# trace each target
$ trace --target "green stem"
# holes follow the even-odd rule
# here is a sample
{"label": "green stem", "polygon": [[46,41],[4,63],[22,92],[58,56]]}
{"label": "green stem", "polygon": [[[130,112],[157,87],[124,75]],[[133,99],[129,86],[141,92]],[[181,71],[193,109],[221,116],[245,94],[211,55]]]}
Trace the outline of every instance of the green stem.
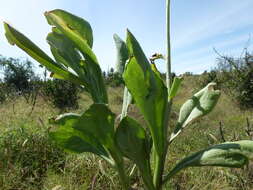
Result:
{"label": "green stem", "polygon": [[151,170],[145,173],[142,173],[142,175],[143,181],[148,190],[156,190],[153,183],[152,182]]}
{"label": "green stem", "polygon": [[166,77],[166,82],[168,90],[168,92],[170,91],[172,79],[171,74],[171,51],[170,34],[170,0],[166,0],[166,50],[167,48],[166,57],[166,64],[167,68]]}
{"label": "green stem", "polygon": [[123,165],[123,160],[119,162],[116,162],[116,168],[118,172],[120,179],[121,182],[123,186],[124,190],[129,190],[130,188],[129,180],[125,173],[124,164]]}
{"label": "green stem", "polygon": [[123,158],[120,153],[119,154],[117,150],[114,146],[110,152],[110,153],[112,157],[115,162],[115,166],[117,171],[118,171],[119,177],[122,184],[124,190],[129,190],[130,188],[130,184],[129,179],[125,172],[124,166],[124,162]]}
{"label": "green stem", "polygon": [[132,97],[127,88],[126,86],[124,89],[123,102],[121,115],[120,120],[121,120],[125,117],[127,116],[128,108],[131,103],[132,99]]}
{"label": "green stem", "polygon": [[161,156],[156,153],[155,156],[155,164],[154,173],[153,182],[155,186],[156,190],[160,190],[161,189],[162,181],[163,172],[164,168],[165,156]]}
{"label": "green stem", "polygon": [[[166,64],[167,68],[166,75],[166,85],[168,90],[168,94],[170,94],[170,90],[172,81],[171,72],[171,52],[170,33],[170,6],[171,2],[170,0],[166,0]],[[165,148],[163,154],[164,155],[159,155],[156,151],[155,154],[155,163],[154,176],[153,181],[156,189],[159,190],[162,188],[162,179],[164,168],[167,153],[168,143],[167,145],[167,140],[165,137]],[[167,127],[169,119],[169,115],[171,108],[172,102],[170,101],[168,101],[166,113],[166,118],[164,123],[165,131],[164,130],[166,138],[167,136]]]}

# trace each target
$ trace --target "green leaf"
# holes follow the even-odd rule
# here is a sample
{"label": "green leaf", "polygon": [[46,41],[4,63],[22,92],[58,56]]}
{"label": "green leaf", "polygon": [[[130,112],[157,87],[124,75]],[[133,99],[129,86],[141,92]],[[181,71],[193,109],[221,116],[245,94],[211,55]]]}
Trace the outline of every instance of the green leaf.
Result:
{"label": "green leaf", "polygon": [[145,162],[149,160],[150,151],[149,142],[147,137],[145,131],[137,121],[127,116],[126,115],[121,121],[117,129],[116,134],[116,140],[119,147],[122,152],[123,152],[124,156],[132,160],[139,166],[139,165],[143,165]]}
{"label": "green leaf", "polygon": [[206,149],[193,154],[190,156],[185,158],[176,165],[164,179],[164,182],[176,174],[181,170],[188,167],[199,166],[212,166],[233,167],[238,168],[242,167],[246,164],[248,164],[249,160],[253,160],[253,141],[247,140],[243,140],[241,141],[231,142],[227,142],[225,143],[212,146]]}
{"label": "green leaf", "polygon": [[[85,28],[89,28],[90,27],[89,23],[85,21],[82,19],[82,21],[80,20],[81,18],[73,15],[72,14],[62,10],[58,9],[44,13],[49,24],[56,27],[58,31],[59,31],[72,41],[73,41],[78,48],[86,59],[90,62],[98,64],[97,58],[96,57],[91,48],[92,47],[89,41],[90,41],[88,36],[91,35],[89,31],[88,33]],[[84,28],[84,31],[81,30]],[[87,23],[87,26],[83,26],[86,25]]]}
{"label": "green leaf", "polygon": [[111,110],[104,104],[94,104],[83,114],[82,114],[80,118],[78,123],[73,128],[85,134],[92,134],[102,145],[108,149],[111,149],[114,145],[114,128],[115,114],[111,112]]}
{"label": "green leaf", "polygon": [[[116,34],[115,33],[113,37],[115,42],[117,53],[116,70],[117,74],[118,72],[121,76],[123,74],[125,67],[126,63],[129,58],[128,50],[125,42]],[[128,108],[132,101],[132,97],[130,93],[126,87],[125,86],[124,92],[123,103],[121,117],[121,121],[126,115],[127,117]]]}
{"label": "green leaf", "polygon": [[167,90],[163,82],[152,70],[150,65],[139,44],[133,35],[128,31],[127,34],[127,46],[131,57],[125,69],[123,76],[126,85],[134,99],[136,104],[144,116],[145,120],[148,122],[148,126],[151,132],[151,133],[155,148],[158,154],[162,155],[166,147],[167,125],[166,115],[167,105],[167,99],[168,97]]}
{"label": "green leaf", "polygon": [[[64,27],[68,28],[69,30],[73,31],[74,34],[79,37],[86,41],[89,46],[92,47],[93,43],[93,34],[92,29],[90,25],[87,21],[82,18],[72,14],[66,11],[58,9],[48,12],[44,13],[47,14],[53,14],[57,17],[58,17],[59,24],[61,24],[63,28]],[[50,20],[52,19],[48,19],[48,21],[50,25],[54,25],[56,23],[53,21]]]}
{"label": "green leaf", "polygon": [[84,82],[85,84],[86,89],[90,92],[94,101],[95,102],[99,102],[104,100],[99,96],[104,92],[102,90],[101,92],[99,80],[98,82],[99,77],[97,78],[95,74],[94,76],[94,70],[96,73],[97,69],[98,71],[97,64],[89,64],[84,61],[81,57],[74,44],[67,38],[62,34],[57,32],[53,32],[48,35],[47,40],[51,47],[51,50],[54,56],[57,61],[62,63],[66,66],[69,67],[75,71]]}
{"label": "green leaf", "polygon": [[50,136],[58,145],[64,149],[69,152],[80,153],[87,152],[91,152],[100,156],[107,159],[109,158],[109,156],[107,152],[104,148],[92,134],[83,134],[73,128],[79,123],[79,120],[81,116],[77,114],[69,113],[68,114],[64,114],[59,116],[55,119],[50,119],[50,123],[55,125],[58,126],[56,130],[52,132],[50,132]]}
{"label": "green leaf", "polygon": [[63,79],[71,81],[76,84],[83,85],[82,81],[76,76],[73,74],[69,72],[60,65],[56,63],[46,54],[37,46],[25,36],[21,33],[6,23],[4,23],[5,33],[6,36],[8,40],[11,45],[16,45],[20,48],[37,61],[43,65],[52,72],[55,73],[54,77],[56,78]]}
{"label": "green leaf", "polygon": [[173,83],[171,89],[169,93],[169,99],[173,99],[176,95],[178,91],[182,81],[183,81],[183,78],[181,77],[175,77],[173,81]]}
{"label": "green leaf", "polygon": [[214,90],[215,83],[209,83],[208,85],[197,93],[190,99],[186,101],[183,105],[180,110],[179,118],[174,131],[171,136],[170,140],[170,144],[179,134],[183,129],[198,119],[204,116],[213,110],[220,96],[220,91],[218,90]]}
{"label": "green leaf", "polygon": [[108,103],[108,99],[106,89],[103,78],[101,69],[100,68],[96,57],[91,48],[91,40],[90,36],[92,36],[92,31],[91,33],[90,25],[84,20],[65,11],[59,9],[48,12],[46,12],[45,15],[47,19],[49,24],[57,28],[57,33],[61,33],[71,41],[80,52],[84,58],[80,63],[82,68],[84,71],[85,81],[89,86],[89,91],[95,103]]}
{"label": "green leaf", "polygon": [[62,34],[55,32],[50,32],[47,37],[47,41],[49,44],[51,48],[51,51],[55,58],[57,62],[64,64],[66,67],[70,67],[72,69],[81,77],[83,76],[83,73],[81,69],[80,70],[80,65],[81,57],[79,53],[76,49],[73,43],[67,38]]}
{"label": "green leaf", "polygon": [[151,68],[154,73],[162,80],[163,80],[162,77],[161,73],[160,72],[157,68],[155,63],[151,63]]}
{"label": "green leaf", "polygon": [[144,129],[141,126],[138,122],[133,119],[129,117],[125,117],[120,123],[118,129],[117,127],[116,136],[116,140],[118,145],[124,156],[128,158],[134,162],[140,170],[143,177],[144,183],[149,187],[151,186],[153,188],[150,165],[149,161],[151,148],[150,143]]}
{"label": "green leaf", "polygon": [[115,33],[113,37],[114,39],[117,51],[117,55],[116,68],[116,72],[121,73],[119,74],[123,74],[124,69],[125,67],[126,61],[127,61],[129,57],[127,47],[124,41],[116,34]]}

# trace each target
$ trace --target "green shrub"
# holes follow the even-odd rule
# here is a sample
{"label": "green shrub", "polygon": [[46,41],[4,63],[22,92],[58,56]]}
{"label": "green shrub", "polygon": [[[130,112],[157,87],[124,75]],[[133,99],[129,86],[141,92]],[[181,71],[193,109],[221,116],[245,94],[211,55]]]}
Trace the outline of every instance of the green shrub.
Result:
{"label": "green shrub", "polygon": [[61,109],[68,108],[78,108],[78,103],[79,95],[78,97],[79,88],[74,84],[67,81],[57,80],[59,79],[55,79],[51,80],[48,80],[44,82],[43,83],[42,94],[48,98],[56,107]]}
{"label": "green shrub", "polygon": [[221,87],[237,101],[241,107],[246,108],[252,108],[253,106],[253,64],[252,66],[253,60],[253,54],[246,51],[244,55],[243,56],[238,58],[234,57],[221,56],[218,60],[217,74],[216,79],[221,82],[220,83]]}
{"label": "green shrub", "polygon": [[215,82],[217,85],[217,87],[220,87],[221,82],[218,77],[219,74],[217,70],[214,69],[209,72],[205,71],[204,71],[197,81],[198,86],[203,87],[205,87],[208,83],[213,82]]}
{"label": "green shrub", "polygon": [[31,91],[32,89],[29,83],[36,78],[36,76],[33,70],[33,65],[31,61],[27,60],[23,61],[19,59],[9,58],[8,59],[2,58],[0,61],[4,68],[4,82],[9,86],[10,86],[14,87],[17,91],[24,92]]}
{"label": "green shrub", "polygon": [[32,61],[27,60],[23,60],[11,58],[8,58],[0,57],[0,65],[3,70],[3,83],[1,83],[0,88],[0,102],[10,99],[12,100],[15,96],[21,96],[25,98],[28,104],[30,101],[30,103],[35,104],[36,98],[39,90],[39,86],[37,84],[40,79],[34,72],[33,65]]}
{"label": "green shrub", "polygon": [[103,75],[105,82],[105,84],[112,87],[117,87],[124,84],[124,82],[122,76],[122,75],[117,72],[114,72],[114,69],[112,68],[111,67],[110,71],[106,72],[108,73],[104,72],[103,71]]}

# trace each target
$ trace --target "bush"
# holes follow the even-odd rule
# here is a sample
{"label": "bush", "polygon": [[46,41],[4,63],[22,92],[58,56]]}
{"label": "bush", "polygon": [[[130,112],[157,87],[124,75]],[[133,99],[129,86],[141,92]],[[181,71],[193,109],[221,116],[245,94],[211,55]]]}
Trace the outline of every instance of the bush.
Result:
{"label": "bush", "polygon": [[124,84],[124,82],[121,74],[120,74],[116,72],[115,73],[113,68],[112,68],[106,73],[107,72],[103,72],[103,76],[105,80],[105,84],[112,87],[117,87],[123,84]]}
{"label": "bush", "polygon": [[42,94],[48,98],[55,106],[61,109],[68,108],[78,108],[78,101],[79,97],[78,94],[79,90],[78,86],[70,82],[56,79],[52,79],[54,80],[48,80],[44,82],[43,81],[43,85]]}
{"label": "bush", "polygon": [[253,73],[253,55],[245,51],[244,55],[242,57],[236,58],[232,57],[222,56],[218,59],[218,69],[220,73],[219,79],[223,82],[223,86],[232,97],[238,102],[241,107],[246,108],[252,108],[253,106],[253,77],[252,79]]}
{"label": "bush", "polygon": [[213,82],[215,82],[217,85],[217,87],[221,87],[220,86],[222,82],[220,80],[219,76],[219,72],[216,70],[214,69],[209,72],[205,71],[204,71],[200,77],[198,78],[197,82],[198,86],[202,88],[203,87],[205,87],[208,83]]}
{"label": "bush", "polygon": [[3,73],[3,83],[1,83],[0,96],[0,102],[2,102],[8,99],[13,99],[14,97],[15,96],[20,95],[24,97],[26,99],[27,103],[31,101],[34,105],[39,88],[40,87],[36,85],[38,80],[40,80],[38,76],[36,76],[33,70],[33,63],[28,60],[23,60],[11,58],[8,58],[0,57],[0,65],[4,72]]}
{"label": "bush", "polygon": [[23,61],[19,59],[15,59],[11,58],[6,59],[2,58],[0,61],[4,67],[4,82],[9,86],[14,87],[17,91],[21,92],[25,92],[33,90],[29,83],[37,78],[33,70],[33,66],[31,61],[27,60]]}
{"label": "bush", "polygon": [[247,108],[248,107],[253,108],[253,72],[252,70],[246,74],[243,81],[242,82],[238,84],[237,99],[242,106]]}
{"label": "bush", "polygon": [[59,148],[50,140],[47,132],[30,132],[23,127],[21,128],[9,131],[1,135],[0,140],[0,189],[29,189],[32,187],[35,189],[41,189],[41,185],[43,182],[44,177],[46,177],[46,173],[49,169],[57,172],[64,167],[65,161],[65,153]]}
{"label": "bush", "polygon": [[251,54],[246,51],[244,55],[238,58],[219,55],[221,56],[217,59],[218,63],[216,68],[209,72],[204,72],[199,80],[199,84],[202,88],[205,85],[210,82],[216,82],[218,86],[224,90],[228,94],[243,108],[253,108],[253,54]]}

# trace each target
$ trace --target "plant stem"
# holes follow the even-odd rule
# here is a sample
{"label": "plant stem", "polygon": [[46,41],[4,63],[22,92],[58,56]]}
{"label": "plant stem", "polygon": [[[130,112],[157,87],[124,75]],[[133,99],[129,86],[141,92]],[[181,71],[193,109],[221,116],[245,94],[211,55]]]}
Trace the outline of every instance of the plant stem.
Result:
{"label": "plant stem", "polygon": [[123,102],[121,115],[120,120],[121,120],[125,117],[127,116],[128,108],[132,100],[132,97],[127,88],[126,86],[124,89]]}
{"label": "plant stem", "polygon": [[172,79],[171,74],[171,51],[170,34],[170,3],[171,5],[170,0],[166,0],[166,51],[167,49],[166,56],[166,64],[167,68],[166,77],[166,82],[168,90],[168,92],[170,91]]}
{"label": "plant stem", "polygon": [[[165,133],[166,138],[165,139],[166,142],[163,142],[166,144],[165,147],[163,154],[164,155],[160,155],[155,152],[155,163],[154,176],[153,181],[156,189],[159,190],[162,188],[162,179],[164,168],[167,152],[168,145],[167,142],[167,131],[169,119],[170,109],[171,111],[172,102],[169,100],[168,99],[166,114],[165,118],[166,118],[164,123]],[[166,75],[166,84],[168,92],[169,95],[172,81],[171,72],[171,52],[170,33],[170,6],[171,2],[170,0],[166,0],[166,58],[166,64],[167,68]]]}
{"label": "plant stem", "polygon": [[125,172],[124,165],[124,161],[122,155],[118,152],[116,147],[113,147],[111,151],[110,152],[110,153],[112,157],[115,162],[115,166],[117,171],[118,171],[119,177],[122,184],[124,190],[129,190],[130,188],[129,178],[128,177]]}
{"label": "plant stem", "polygon": [[164,168],[165,156],[163,155],[161,156],[156,153],[155,156],[155,164],[154,173],[153,182],[155,186],[155,187],[157,190],[161,189],[162,181],[163,172]]}
{"label": "plant stem", "polygon": [[130,188],[129,180],[125,173],[123,162],[123,159],[122,162],[116,162],[116,168],[118,172],[121,182],[123,186],[124,190],[129,190]]}

